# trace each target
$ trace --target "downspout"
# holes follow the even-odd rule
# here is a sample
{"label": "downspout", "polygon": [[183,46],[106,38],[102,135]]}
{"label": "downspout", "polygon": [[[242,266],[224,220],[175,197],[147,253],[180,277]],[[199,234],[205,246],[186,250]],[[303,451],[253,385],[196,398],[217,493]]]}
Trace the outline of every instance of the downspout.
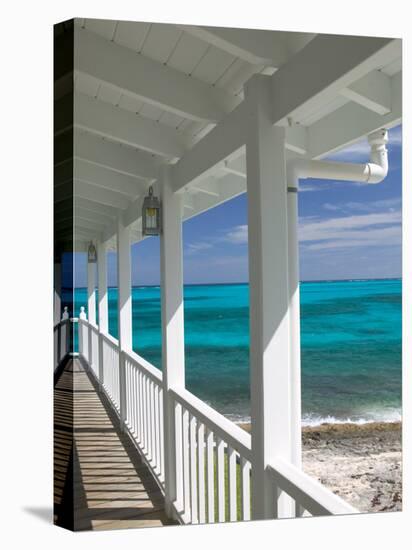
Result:
{"label": "downspout", "polygon": [[[363,182],[367,184],[377,184],[385,178],[388,172],[388,156],[386,146],[388,139],[387,129],[381,129],[368,135],[368,141],[371,147],[370,162],[363,164],[348,163],[302,159],[291,160],[287,166],[287,178],[288,236],[288,255],[289,259],[288,268],[289,296],[290,356],[291,389],[292,393],[292,447],[293,451],[292,462],[298,468],[302,468],[301,411],[301,368],[300,345],[300,312],[299,279],[298,230],[298,183],[299,179],[313,178]],[[298,516],[302,510],[296,510]]]}

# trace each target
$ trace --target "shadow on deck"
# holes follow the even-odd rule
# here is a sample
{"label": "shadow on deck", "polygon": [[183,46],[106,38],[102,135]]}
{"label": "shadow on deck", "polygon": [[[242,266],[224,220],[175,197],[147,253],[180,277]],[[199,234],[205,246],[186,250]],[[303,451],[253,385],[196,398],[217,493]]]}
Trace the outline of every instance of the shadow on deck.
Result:
{"label": "shadow on deck", "polygon": [[172,524],[164,512],[164,498],[149,470],[140,457],[128,435],[121,432],[118,419],[112,410],[105,396],[98,392],[96,385],[79,360],[73,359],[65,364],[55,384],[54,401],[54,524],[76,531],[146,527]]}

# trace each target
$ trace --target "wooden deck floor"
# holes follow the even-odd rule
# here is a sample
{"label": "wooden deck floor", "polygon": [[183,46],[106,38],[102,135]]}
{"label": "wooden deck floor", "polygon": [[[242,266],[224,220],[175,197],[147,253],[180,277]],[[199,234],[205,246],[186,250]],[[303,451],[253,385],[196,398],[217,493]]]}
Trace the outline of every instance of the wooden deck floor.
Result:
{"label": "wooden deck floor", "polygon": [[94,383],[79,361],[75,359],[68,362],[55,385],[54,407],[55,517],[56,524],[76,531],[146,527],[171,524],[164,512],[164,501],[163,496],[147,467],[140,458],[128,435],[121,433],[117,417],[110,408],[105,397],[98,394]]}

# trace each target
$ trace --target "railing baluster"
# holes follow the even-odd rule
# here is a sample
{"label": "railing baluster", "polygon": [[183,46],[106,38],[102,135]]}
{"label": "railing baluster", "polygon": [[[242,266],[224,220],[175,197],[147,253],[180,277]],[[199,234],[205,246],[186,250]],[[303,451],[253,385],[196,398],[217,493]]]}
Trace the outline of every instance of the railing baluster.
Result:
{"label": "railing baluster", "polygon": [[[163,414],[163,390],[161,386],[159,386],[159,434],[160,440],[159,445],[160,443],[160,478],[163,483],[164,481],[164,437]],[[176,444],[176,450],[177,448],[177,442]]]}
{"label": "railing baluster", "polygon": [[186,409],[182,408],[182,441],[183,463],[183,495],[184,513],[187,514],[188,518],[191,517],[190,510],[190,480],[189,476],[190,472],[189,457],[189,413]]}
{"label": "railing baluster", "polygon": [[207,429],[207,486],[208,508],[208,523],[215,523],[215,482],[214,459],[214,439],[213,432],[209,429]]}
{"label": "railing baluster", "polygon": [[242,506],[242,520],[250,520],[250,476],[251,466],[249,461],[242,457],[241,458],[240,464],[241,472],[241,484]]}
{"label": "railing baluster", "polygon": [[190,415],[190,472],[191,506],[191,512],[192,524],[198,523],[197,495],[197,479],[196,440],[196,418],[192,415]]}
{"label": "railing baluster", "polygon": [[144,423],[143,416],[143,400],[142,381],[143,374],[140,370],[138,373],[138,402],[139,420],[139,424],[138,439],[140,444],[143,449],[144,447],[144,440],[143,427]]}
{"label": "railing baluster", "polygon": [[203,423],[198,422],[197,438],[198,458],[198,501],[199,519],[199,523],[205,523],[206,521],[205,502],[206,498],[205,491],[205,456],[204,427]]}
{"label": "railing baluster", "polygon": [[225,445],[224,441],[218,437],[217,442],[217,478],[218,508],[218,522],[225,522],[225,466],[224,468],[225,454],[224,449]]}
{"label": "railing baluster", "polygon": [[234,449],[229,446],[227,451],[228,457],[228,483],[229,505],[229,521],[237,521],[237,501],[236,474],[237,474],[236,467],[237,469],[236,460],[236,453]]}
{"label": "railing baluster", "polygon": [[155,463],[157,472],[159,475],[161,471],[160,468],[160,428],[159,405],[159,386],[154,385],[154,395],[155,427],[155,431],[156,437],[155,435],[156,446],[155,444],[156,450],[156,459]]}

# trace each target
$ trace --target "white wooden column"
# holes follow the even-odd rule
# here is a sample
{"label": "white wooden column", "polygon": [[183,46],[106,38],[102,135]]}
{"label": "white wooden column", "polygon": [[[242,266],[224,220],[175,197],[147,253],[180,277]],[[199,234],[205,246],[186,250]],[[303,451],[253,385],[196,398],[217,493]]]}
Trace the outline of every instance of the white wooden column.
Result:
{"label": "white wooden column", "polygon": [[[87,315],[89,323],[96,324],[96,294],[95,290],[96,284],[96,264],[94,263],[88,262],[87,269],[87,276],[88,298],[88,315]],[[92,345],[92,331],[89,325],[87,325],[88,343],[88,363],[91,368],[94,360],[93,356]]]}
{"label": "white wooden column", "polygon": [[101,387],[104,381],[103,378],[103,339],[101,334],[108,334],[108,306],[107,283],[107,256],[106,243],[99,241],[97,245],[98,278],[98,306],[99,328],[99,382]]}
{"label": "white wooden column", "polygon": [[172,192],[169,167],[165,167],[161,178],[162,220],[161,251],[161,293],[162,315],[162,365],[163,373],[164,425],[165,473],[165,500],[166,512],[169,517],[173,516],[173,502],[178,510],[182,510],[183,498],[181,423],[181,406],[176,406],[170,393],[170,388],[185,388],[184,320],[183,287],[182,232],[182,218],[183,204],[181,195]]}
{"label": "white wooden column", "polygon": [[[299,280],[299,253],[298,230],[298,181],[294,181],[288,178],[287,192],[288,218],[288,270],[289,304],[290,342],[290,368],[291,390],[291,439],[292,454],[291,459],[293,464],[298,468],[302,468],[302,436],[301,413],[301,362],[300,339],[300,303]],[[303,512],[302,507],[296,506],[295,511],[296,515],[301,516]]]}
{"label": "white wooden column", "polygon": [[289,310],[290,332],[290,360],[292,403],[292,463],[298,467],[301,467],[302,463],[301,401],[301,360],[300,337],[300,302],[299,279],[299,254],[298,231],[298,186],[297,181],[292,183],[288,181],[288,230],[289,284]]}
{"label": "white wooden column", "polygon": [[130,226],[125,226],[121,215],[119,215],[117,225],[117,263],[118,297],[118,326],[119,352],[119,374],[120,396],[120,417],[122,429],[125,427],[126,413],[126,389],[125,370],[124,351],[130,351],[132,348],[132,310],[131,287],[131,254],[130,231]]}
{"label": "white wooden column", "polygon": [[246,97],[249,104],[249,129],[246,143],[249,241],[250,319],[251,418],[252,430],[252,513],[254,519],[292,516],[291,500],[284,495],[277,499],[277,490],[267,473],[266,466],[275,456],[291,461],[292,452],[290,399],[288,289],[287,191],[285,168],[285,128],[271,126],[272,101],[269,77],[259,75],[251,79],[246,90]]}
{"label": "white wooden column", "polygon": [[62,316],[61,307],[61,259],[60,262],[55,262],[54,265],[54,325],[60,322]]}

